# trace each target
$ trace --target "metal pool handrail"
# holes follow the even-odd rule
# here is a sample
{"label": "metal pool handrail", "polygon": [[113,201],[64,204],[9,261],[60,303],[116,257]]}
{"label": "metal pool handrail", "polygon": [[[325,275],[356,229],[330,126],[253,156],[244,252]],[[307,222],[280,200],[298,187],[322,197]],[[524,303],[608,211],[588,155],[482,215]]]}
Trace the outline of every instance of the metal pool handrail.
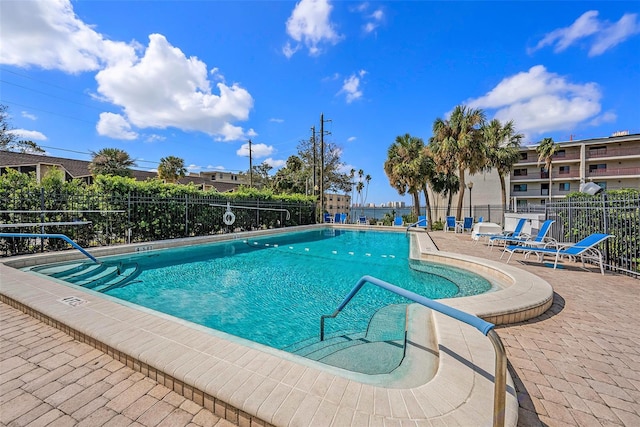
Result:
{"label": "metal pool handrail", "polygon": [[484,335],[488,337],[493,345],[496,354],[495,365],[494,394],[494,404],[493,427],[503,427],[505,422],[506,396],[506,377],[507,361],[504,347],[497,333],[493,329],[495,325],[475,316],[417,294],[384,281],[371,276],[365,275],[359,279],[357,283],[334,312],[330,315],[322,315],[320,321],[320,341],[324,341],[324,324],[326,318],[335,318],[366,283],[370,283],[446,315],[476,328]]}
{"label": "metal pool handrail", "polygon": [[67,236],[63,234],[50,234],[28,233],[0,233],[0,237],[25,238],[58,238],[63,240],[67,242],[77,249],[82,253],[93,261],[99,264],[101,263],[98,260],[75,242]]}

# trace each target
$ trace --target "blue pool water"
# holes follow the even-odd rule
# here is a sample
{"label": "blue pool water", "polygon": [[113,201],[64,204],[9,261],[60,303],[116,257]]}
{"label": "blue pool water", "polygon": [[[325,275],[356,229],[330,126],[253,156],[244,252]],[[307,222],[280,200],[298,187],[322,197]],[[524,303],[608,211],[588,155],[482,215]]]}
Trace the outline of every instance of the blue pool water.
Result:
{"label": "blue pool water", "polygon": [[[409,260],[409,237],[404,233],[324,229],[164,250],[108,258],[108,263],[120,262],[124,265],[137,264],[139,274],[123,286],[105,290],[108,295],[276,348],[284,348],[304,339],[318,335],[320,315],[332,313],[350,290],[363,275],[370,275],[433,299],[472,295],[488,291],[492,287],[485,279],[468,271],[435,264]],[[327,332],[364,330],[374,311],[389,304],[408,303],[404,298],[367,284],[338,317],[327,322]]]}

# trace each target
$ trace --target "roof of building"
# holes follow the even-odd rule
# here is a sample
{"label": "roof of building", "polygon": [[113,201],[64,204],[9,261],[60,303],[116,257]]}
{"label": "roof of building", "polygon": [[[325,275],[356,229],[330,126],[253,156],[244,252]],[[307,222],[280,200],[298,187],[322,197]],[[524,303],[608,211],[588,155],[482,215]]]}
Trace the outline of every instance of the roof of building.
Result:
{"label": "roof of building", "polygon": [[[90,161],[79,160],[35,154],[24,153],[0,150],[0,167],[10,167],[44,165],[53,165],[61,167],[73,178],[83,178],[91,176],[89,168]],[[179,184],[187,184],[191,183],[208,187],[213,187],[220,192],[226,192],[235,190],[239,184],[212,181],[201,176],[188,175],[177,180]],[[157,178],[157,173],[155,172],[131,169],[132,177],[139,181],[143,181],[149,179]]]}

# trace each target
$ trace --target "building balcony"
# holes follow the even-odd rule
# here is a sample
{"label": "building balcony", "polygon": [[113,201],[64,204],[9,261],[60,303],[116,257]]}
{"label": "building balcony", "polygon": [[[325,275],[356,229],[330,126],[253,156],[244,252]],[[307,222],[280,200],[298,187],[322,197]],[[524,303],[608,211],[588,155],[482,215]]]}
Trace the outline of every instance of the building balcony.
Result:
{"label": "building balcony", "polygon": [[624,167],[622,168],[608,168],[588,170],[587,173],[587,177],[624,177],[622,176],[631,177],[640,177],[640,167]]}
{"label": "building balcony", "polygon": [[[511,182],[527,181],[544,180],[550,179],[548,173],[542,172],[536,172],[529,173],[526,175],[517,175],[511,174],[510,177]],[[556,181],[558,180],[577,179],[580,177],[579,170],[573,170],[567,173],[552,172],[552,180]]]}
{"label": "building balcony", "polygon": [[626,158],[635,156],[640,157],[640,146],[636,147],[618,148],[613,148],[609,147],[598,149],[590,149],[586,151],[586,159],[598,159],[609,158],[624,157]]}

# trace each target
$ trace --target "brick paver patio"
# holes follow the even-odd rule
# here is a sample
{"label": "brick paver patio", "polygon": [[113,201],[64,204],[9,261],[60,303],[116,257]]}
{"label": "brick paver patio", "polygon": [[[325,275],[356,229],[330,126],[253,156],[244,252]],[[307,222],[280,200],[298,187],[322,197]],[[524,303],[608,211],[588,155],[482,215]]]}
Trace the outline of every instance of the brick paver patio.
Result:
{"label": "brick paver patio", "polygon": [[[608,273],[603,278],[594,266],[589,272],[577,268],[578,264],[554,271],[535,262],[516,264],[542,277],[555,289],[554,304],[543,316],[523,323],[497,328],[506,348],[520,403],[518,426],[640,426],[640,284],[640,280]],[[0,426],[43,426],[47,425],[118,426],[140,425],[155,426],[228,426],[232,424],[106,355],[0,302]],[[433,232],[431,236],[440,250],[499,260],[500,252],[472,242],[468,234]]]}
{"label": "brick paver patio", "polygon": [[33,318],[5,304],[0,303],[0,426],[7,426],[168,426],[210,426],[225,427],[233,424],[216,416],[211,412],[150,379],[88,345],[76,341],[64,333]]}
{"label": "brick paver patio", "polygon": [[[509,262],[546,279],[554,287],[554,303],[550,310],[538,318],[518,324],[496,328],[507,350],[511,374],[515,382],[520,404],[518,426],[640,426],[640,280],[607,272],[603,278],[596,266],[589,266],[589,271],[580,270],[580,263],[570,264],[566,268],[558,270],[543,266],[535,261],[523,263],[521,254]],[[468,234],[432,232],[431,236],[440,250],[499,260],[502,251],[496,248],[491,251],[481,242],[475,245]]]}

